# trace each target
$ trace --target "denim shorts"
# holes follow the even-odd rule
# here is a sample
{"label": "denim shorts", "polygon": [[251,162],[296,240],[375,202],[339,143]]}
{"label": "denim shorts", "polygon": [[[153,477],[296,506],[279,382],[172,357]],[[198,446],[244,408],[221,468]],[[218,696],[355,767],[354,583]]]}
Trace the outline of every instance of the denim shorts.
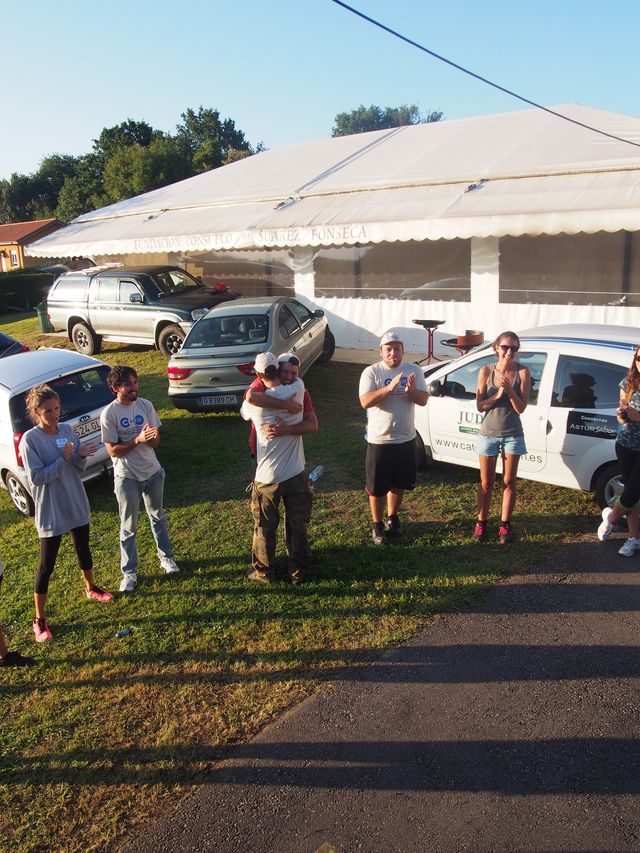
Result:
{"label": "denim shorts", "polygon": [[490,436],[476,435],[476,452],[482,456],[497,457],[502,451],[506,455],[524,455],[527,451],[524,436]]}

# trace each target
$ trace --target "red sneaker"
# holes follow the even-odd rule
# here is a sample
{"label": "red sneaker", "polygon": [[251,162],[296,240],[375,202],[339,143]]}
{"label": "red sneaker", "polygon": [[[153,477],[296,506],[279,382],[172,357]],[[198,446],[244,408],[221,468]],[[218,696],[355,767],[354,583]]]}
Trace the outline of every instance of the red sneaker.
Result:
{"label": "red sneaker", "polygon": [[487,533],[486,524],[477,521],[472,538],[475,543],[482,543],[486,542],[488,534]]}
{"label": "red sneaker", "polygon": [[36,641],[40,643],[44,642],[52,638],[52,633],[45,618],[33,618],[33,630]]}
{"label": "red sneaker", "polygon": [[107,591],[104,590],[99,587],[94,585],[90,590],[86,590],[86,597],[103,603],[107,603],[113,600],[113,595]]}
{"label": "red sneaker", "polygon": [[510,523],[511,522],[501,522],[499,529],[499,544],[509,544],[515,541],[515,535]]}

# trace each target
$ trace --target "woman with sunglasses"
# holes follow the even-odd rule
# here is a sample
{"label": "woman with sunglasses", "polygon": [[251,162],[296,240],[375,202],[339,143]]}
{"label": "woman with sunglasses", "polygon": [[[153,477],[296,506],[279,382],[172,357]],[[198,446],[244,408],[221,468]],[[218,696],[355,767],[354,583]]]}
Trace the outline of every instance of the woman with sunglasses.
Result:
{"label": "woman with sunglasses", "polygon": [[477,439],[476,447],[480,463],[480,481],[478,489],[478,516],[473,538],[474,542],[481,543],[487,540],[487,522],[495,479],[498,454],[502,454],[504,486],[499,534],[500,544],[507,544],[515,540],[511,525],[511,516],[516,502],[516,481],[519,459],[526,451],[523,429],[520,416],[528,404],[531,387],[530,370],[516,361],[521,341],[514,332],[506,331],[499,335],[492,345],[498,358],[497,364],[483,366],[479,371],[476,398],[477,410],[485,414]]}
{"label": "woman with sunglasses", "polygon": [[620,383],[620,405],[616,412],[620,426],[615,444],[616,454],[621,466],[624,489],[621,496],[616,500],[613,507],[606,507],[602,512],[602,521],[597,532],[598,540],[607,541],[618,522],[626,513],[629,532],[629,537],[617,552],[622,556],[631,557],[640,549],[640,372],[640,346],[634,354],[634,358],[625,378]]}

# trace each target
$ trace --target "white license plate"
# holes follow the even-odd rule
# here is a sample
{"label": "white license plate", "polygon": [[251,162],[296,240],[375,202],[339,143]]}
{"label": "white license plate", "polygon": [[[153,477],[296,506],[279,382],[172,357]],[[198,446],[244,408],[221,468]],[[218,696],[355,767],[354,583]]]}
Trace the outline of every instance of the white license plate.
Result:
{"label": "white license plate", "polygon": [[82,438],[92,434],[100,430],[100,422],[99,418],[95,418],[87,422],[78,424],[73,428],[78,438]]}
{"label": "white license plate", "polygon": [[237,396],[234,394],[207,396],[201,397],[199,401],[201,406],[214,405],[233,405],[237,404]]}

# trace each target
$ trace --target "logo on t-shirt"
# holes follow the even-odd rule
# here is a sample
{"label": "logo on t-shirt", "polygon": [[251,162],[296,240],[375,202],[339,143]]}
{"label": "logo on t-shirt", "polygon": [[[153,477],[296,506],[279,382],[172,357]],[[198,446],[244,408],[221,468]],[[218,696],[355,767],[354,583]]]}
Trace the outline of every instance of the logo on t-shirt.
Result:
{"label": "logo on t-shirt", "polygon": [[[399,385],[400,387],[405,388],[407,385],[407,381],[408,377],[407,376],[403,374],[401,377]],[[390,378],[386,378],[384,382],[385,387],[391,383],[392,379]]]}
{"label": "logo on t-shirt", "polygon": [[[134,426],[142,426],[144,422],[144,417],[138,413],[133,420]],[[120,421],[120,425],[124,428],[128,428],[132,425],[130,420],[127,416],[123,416]]]}

